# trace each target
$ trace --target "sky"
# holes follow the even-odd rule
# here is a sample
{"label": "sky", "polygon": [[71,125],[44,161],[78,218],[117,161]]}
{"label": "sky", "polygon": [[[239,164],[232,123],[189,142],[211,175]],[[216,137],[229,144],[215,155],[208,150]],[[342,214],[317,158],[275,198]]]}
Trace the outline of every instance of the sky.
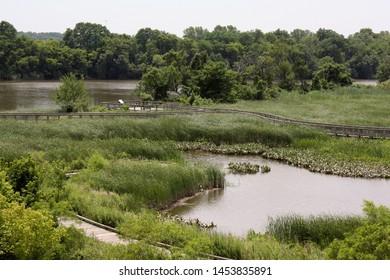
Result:
{"label": "sky", "polygon": [[241,31],[247,31],[259,29],[266,33],[280,29],[291,32],[295,29],[309,30],[314,32],[321,28],[331,29],[346,36],[353,34],[364,28],[371,28],[375,32],[390,31],[390,0],[329,0],[325,1],[313,0],[195,0],[70,0],[0,0],[0,21],[6,21],[12,24],[18,31],[47,32],[65,32],[67,28],[73,28],[79,22],[88,22],[101,24],[107,27],[112,33],[135,35],[139,29],[147,27],[182,36],[185,29],[191,26],[200,26],[211,31],[218,25],[226,26],[231,24]]}

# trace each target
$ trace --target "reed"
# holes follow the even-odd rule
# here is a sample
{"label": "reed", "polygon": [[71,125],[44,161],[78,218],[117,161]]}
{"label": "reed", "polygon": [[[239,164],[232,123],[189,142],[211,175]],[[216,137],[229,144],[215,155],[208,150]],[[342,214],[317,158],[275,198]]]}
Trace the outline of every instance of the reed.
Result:
{"label": "reed", "polygon": [[268,101],[240,101],[235,104],[214,104],[213,107],[240,109],[251,111],[263,112],[300,120],[323,122],[327,123],[363,125],[390,127],[390,113],[388,109],[388,104],[390,104],[390,91],[374,87],[354,86],[350,87],[341,87],[331,91],[312,91],[306,94],[302,94],[297,91],[289,92],[282,92],[277,99],[273,99]]}
{"label": "reed", "polygon": [[181,198],[192,195],[202,189],[220,187],[224,187],[224,178],[223,174],[216,166],[210,165],[196,165],[188,163],[161,162],[153,161],[145,161],[119,160],[102,166],[99,170],[89,168],[78,175],[77,181],[88,185],[97,190],[111,192],[122,195],[125,194],[131,194],[146,207],[158,208],[159,209],[164,208]]}
{"label": "reed", "polygon": [[293,215],[281,216],[269,219],[267,227],[267,233],[274,236],[280,241],[287,243],[292,243],[297,242],[303,244],[310,242],[316,243],[318,245],[322,248],[327,247],[334,239],[344,239],[346,233],[353,231],[363,224],[363,218],[356,216],[342,216],[326,215],[303,217],[304,216]]}

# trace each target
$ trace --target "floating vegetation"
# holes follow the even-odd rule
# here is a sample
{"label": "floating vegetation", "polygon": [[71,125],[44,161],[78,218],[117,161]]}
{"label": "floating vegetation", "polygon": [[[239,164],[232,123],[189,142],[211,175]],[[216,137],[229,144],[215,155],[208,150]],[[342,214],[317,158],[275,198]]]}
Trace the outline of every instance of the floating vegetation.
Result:
{"label": "floating vegetation", "polygon": [[271,171],[271,167],[264,165],[260,166],[257,164],[252,164],[248,162],[230,162],[228,165],[228,169],[230,169],[233,174],[242,174],[240,175],[247,174],[256,174],[260,172],[263,173],[267,173]]}
{"label": "floating vegetation", "polygon": [[375,178],[381,178],[390,179],[390,164],[387,162],[366,161],[339,155],[330,154],[318,152],[312,150],[289,147],[287,148],[271,148],[259,143],[254,143],[230,145],[217,145],[210,143],[186,142],[175,143],[176,148],[183,151],[203,151],[217,154],[232,155],[259,155],[265,158],[275,160],[298,167],[304,168],[316,173],[331,174],[346,177]]}
{"label": "floating vegetation", "polygon": [[266,165],[262,165],[264,166],[261,166],[261,173],[269,173],[271,170],[272,169],[268,166]]}
{"label": "floating vegetation", "polygon": [[230,162],[228,165],[228,169],[230,169],[231,170],[233,174],[255,174],[259,172],[260,170],[260,166],[256,164],[252,164],[247,162]]}

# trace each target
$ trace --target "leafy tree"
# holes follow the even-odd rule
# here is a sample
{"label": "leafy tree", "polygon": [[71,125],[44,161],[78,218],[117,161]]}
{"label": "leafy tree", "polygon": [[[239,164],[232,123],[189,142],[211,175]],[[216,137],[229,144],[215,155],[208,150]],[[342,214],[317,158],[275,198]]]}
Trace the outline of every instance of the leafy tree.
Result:
{"label": "leafy tree", "polygon": [[67,29],[64,35],[63,42],[68,46],[72,48],[81,48],[86,50],[90,52],[94,51],[103,46],[105,38],[110,36],[111,34],[109,30],[106,27],[99,24],[90,23],[86,23],[80,22],[82,23],[77,23],[74,29]]}
{"label": "leafy tree", "polygon": [[376,206],[371,202],[365,201],[364,211],[367,217],[364,223],[365,224],[354,231],[346,234],[345,239],[333,241],[327,250],[327,255],[329,259],[360,260],[386,260],[390,259],[390,209],[384,206]]}
{"label": "leafy tree", "polygon": [[333,58],[336,63],[345,63],[345,55],[347,51],[348,47],[347,41],[343,36],[332,30],[324,29],[319,29],[316,34],[316,35],[319,40],[319,58],[328,56]]}
{"label": "leafy tree", "polygon": [[71,72],[81,76],[86,74],[88,67],[87,54],[85,50],[81,49],[73,49],[67,46],[63,46],[60,42],[51,39],[43,41],[34,41],[33,43],[37,49],[37,55],[39,58],[39,62],[38,71],[43,74],[44,79],[58,79],[62,76],[66,74]]}
{"label": "leafy tree", "polygon": [[377,70],[377,78],[378,78],[380,82],[384,82],[390,79],[390,56],[386,56],[383,61],[379,66]]}
{"label": "leafy tree", "polygon": [[50,259],[53,257],[60,243],[61,238],[64,234],[65,229],[56,228],[52,217],[47,213],[30,209],[16,203],[4,203],[4,197],[0,194],[0,259],[14,259],[27,260]]}
{"label": "leafy tree", "polygon": [[75,74],[71,73],[61,77],[61,83],[60,87],[56,89],[55,99],[57,103],[60,107],[62,111],[71,112],[86,111],[89,105],[89,96],[86,89],[83,78],[78,79]]}
{"label": "leafy tree", "polygon": [[180,73],[173,65],[161,68],[152,67],[148,69],[146,73],[142,77],[141,83],[138,88],[139,91],[152,95],[153,99],[158,100],[164,99],[168,97],[168,91],[177,91],[182,77]]}
{"label": "leafy tree", "polygon": [[293,65],[287,61],[284,61],[279,64],[279,87],[290,91],[294,89],[295,87],[295,75],[293,71]]}
{"label": "leafy tree", "polygon": [[208,30],[203,28],[204,27],[188,27],[188,28],[184,30],[184,38],[188,38],[194,40],[194,41],[198,41],[206,39],[209,33],[209,31]]}
{"label": "leafy tree", "polygon": [[332,62],[325,62],[320,68],[314,75],[312,84],[312,88],[317,90],[324,89],[331,89],[337,86],[347,86],[352,84],[352,79],[350,74],[347,69],[344,65]]}
{"label": "leafy tree", "polygon": [[222,62],[214,62],[210,61],[206,63],[202,69],[198,70],[195,76],[191,81],[193,88],[198,88],[200,97],[208,99],[213,99],[214,101],[225,102],[235,102],[236,98],[233,94],[234,87],[237,83],[238,79],[238,75],[233,71],[227,69],[226,65]]}
{"label": "leafy tree", "polygon": [[13,70],[14,62],[16,59],[14,51],[15,51],[17,38],[16,37],[16,29],[9,23],[1,20],[0,25],[0,80],[7,80],[11,79],[14,74],[14,68]]}
{"label": "leafy tree", "polygon": [[375,77],[375,72],[379,64],[380,57],[375,49],[376,34],[370,29],[366,28],[361,30],[353,35],[349,36],[348,41],[349,45],[348,56],[348,64],[351,69],[353,78],[361,79],[371,79]]}
{"label": "leafy tree", "polygon": [[31,156],[19,159],[12,162],[7,171],[8,178],[14,192],[20,194],[27,206],[30,206],[39,199],[38,192],[40,188],[40,184],[38,171],[36,167],[36,164],[33,158]]}

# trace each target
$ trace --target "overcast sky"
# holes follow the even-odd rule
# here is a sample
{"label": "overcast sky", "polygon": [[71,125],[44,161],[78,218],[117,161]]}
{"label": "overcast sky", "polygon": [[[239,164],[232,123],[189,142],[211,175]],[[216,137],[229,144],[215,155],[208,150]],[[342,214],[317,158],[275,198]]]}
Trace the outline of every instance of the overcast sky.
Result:
{"label": "overcast sky", "polygon": [[10,22],[18,31],[49,32],[64,32],[68,28],[73,28],[77,22],[90,22],[105,25],[112,33],[125,33],[134,36],[138,30],[146,26],[182,36],[183,30],[190,26],[201,26],[211,31],[217,25],[232,25],[243,31],[259,29],[265,32],[274,31],[279,28],[284,30],[291,31],[297,28],[316,31],[320,28],[331,29],[346,36],[357,32],[362,28],[370,28],[377,32],[390,30],[390,0],[330,0],[324,1],[314,0],[193,0],[49,0],[0,0],[0,21],[4,20]]}

